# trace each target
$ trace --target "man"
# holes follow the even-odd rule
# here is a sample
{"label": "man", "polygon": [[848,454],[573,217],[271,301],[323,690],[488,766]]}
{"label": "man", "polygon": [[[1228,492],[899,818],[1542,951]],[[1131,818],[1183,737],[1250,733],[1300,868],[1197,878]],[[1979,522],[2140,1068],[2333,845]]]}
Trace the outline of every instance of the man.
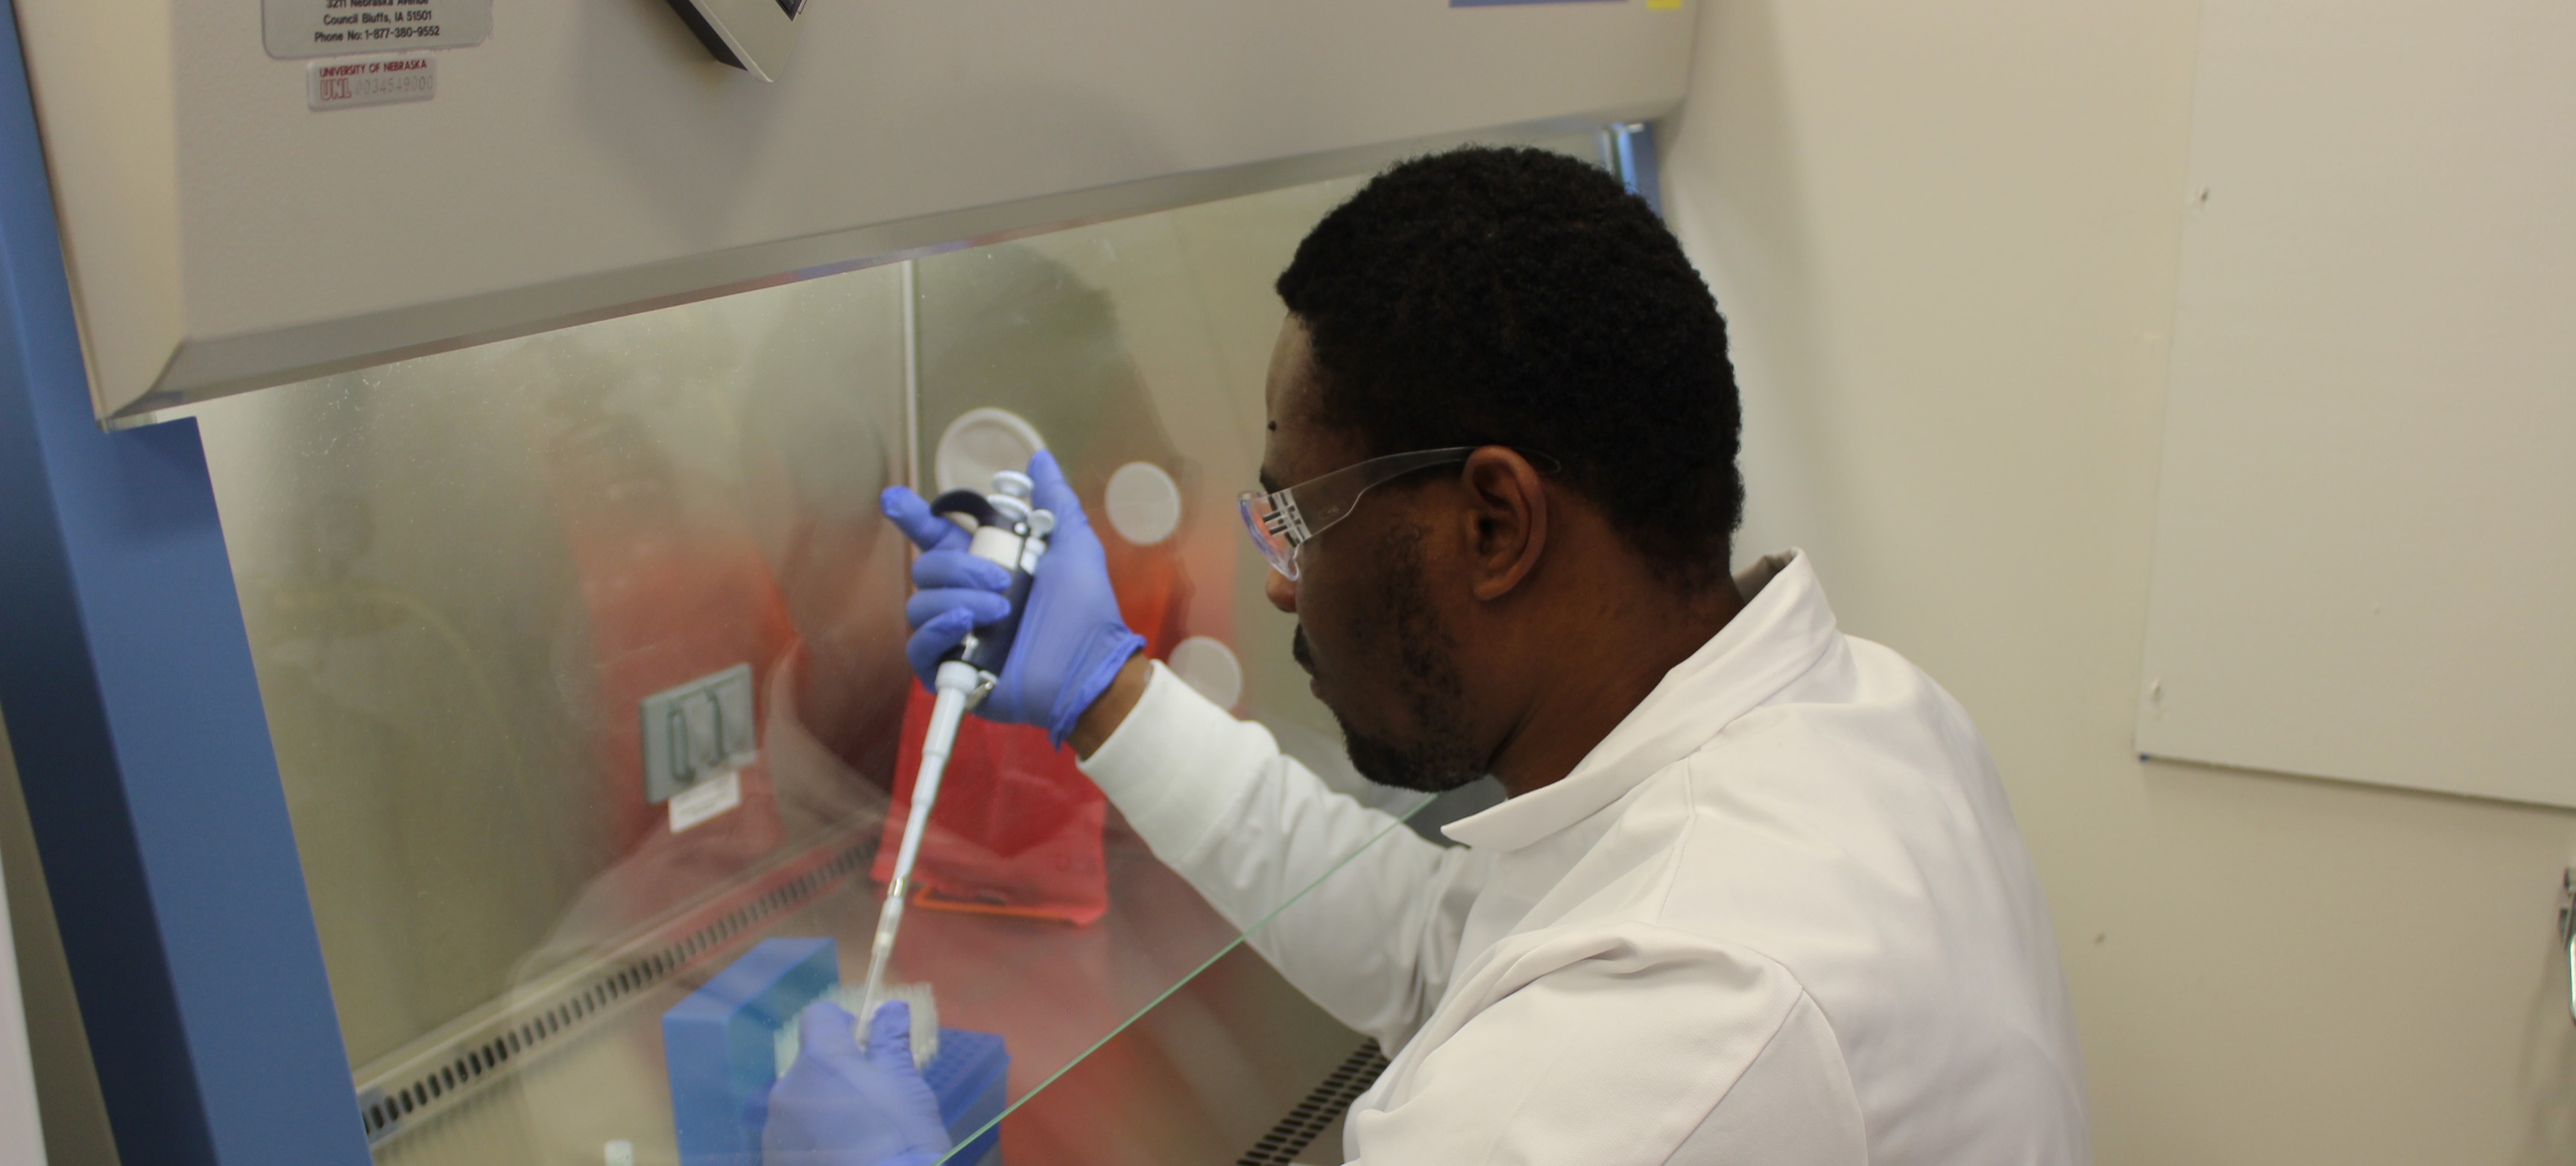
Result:
{"label": "man", "polygon": [[[1098,544],[1050,459],[1033,464],[1039,503],[1064,517],[986,716],[1050,726],[1160,856],[1238,923],[1258,917],[1353,850],[1361,857],[1263,931],[1263,949],[1295,984],[1391,1050],[1393,1064],[1348,1117],[1347,1155],[1364,1163],[2064,1164],[2088,1158],[2077,1054],[2050,925],[1992,762],[1961,707],[1892,650],[1839,633],[1809,561],[1792,551],[1729,578],[1730,540],[1740,516],[1737,401],[1717,305],[1649,208],[1589,166],[1533,150],[1466,149],[1396,166],[1318,224],[1277,284],[1290,313],[1271,362],[1263,494],[1246,498],[1274,604],[1299,618],[1295,654],[1342,725],[1355,768],[1378,783],[1441,791],[1492,773],[1510,799],[1446,828],[1454,849],[1398,832],[1363,850],[1391,820],[1329,791],[1255,725],[1238,722],[1138,655],[1098,567]],[[922,672],[970,628],[1005,614],[1000,578],[907,491],[888,492],[886,512],[920,544],[909,655]],[[851,1053],[838,1076],[790,1073],[772,1110],[772,1148],[829,1147],[854,1098],[908,1090],[899,1056],[874,1069]],[[911,1095],[869,1128],[886,1154],[938,1148],[887,1132]]]}

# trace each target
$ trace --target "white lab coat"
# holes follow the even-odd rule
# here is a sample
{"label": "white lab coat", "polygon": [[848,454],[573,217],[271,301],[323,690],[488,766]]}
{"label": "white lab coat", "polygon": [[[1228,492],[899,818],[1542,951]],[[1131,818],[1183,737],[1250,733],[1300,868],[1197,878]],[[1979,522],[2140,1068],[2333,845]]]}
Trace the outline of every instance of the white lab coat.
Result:
{"label": "white lab coat", "polygon": [[1394,1062],[1347,1120],[1346,1155],[1369,1165],[1759,1163],[1765,1166],[2062,1166],[2090,1160],[2077,1049],[2051,924],[1991,758],[1961,706],[1889,648],[1840,634],[1808,561],[1793,550],[1739,577],[1748,608],[1678,667],[1563,780],[1452,824],[1443,848],[1325,786],[1257,725],[1236,721],[1157,666],[1140,705],[1084,765],[1151,847],[1237,925],[1251,925],[1352,851],[1359,856],[1255,934],[1252,941],[1292,982],[1345,1022],[1380,1039]]}

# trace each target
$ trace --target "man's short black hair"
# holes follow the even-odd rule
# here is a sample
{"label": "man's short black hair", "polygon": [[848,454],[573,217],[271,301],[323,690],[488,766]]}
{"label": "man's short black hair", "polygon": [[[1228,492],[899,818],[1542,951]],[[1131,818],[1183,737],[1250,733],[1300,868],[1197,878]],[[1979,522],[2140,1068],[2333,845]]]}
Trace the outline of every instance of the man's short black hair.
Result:
{"label": "man's short black hair", "polygon": [[1376,178],[1314,227],[1277,283],[1277,292],[1310,334],[1322,423],[1357,434],[1371,456],[1450,446],[1496,444],[1543,451],[1562,463],[1561,481],[1600,506],[1624,538],[1669,581],[1691,590],[1725,578],[1732,533],[1742,517],[1743,490],[1736,466],[1741,409],[1716,300],[1655,212],[1607,173],[1571,157],[1535,149],[1469,147],[1403,162]]}

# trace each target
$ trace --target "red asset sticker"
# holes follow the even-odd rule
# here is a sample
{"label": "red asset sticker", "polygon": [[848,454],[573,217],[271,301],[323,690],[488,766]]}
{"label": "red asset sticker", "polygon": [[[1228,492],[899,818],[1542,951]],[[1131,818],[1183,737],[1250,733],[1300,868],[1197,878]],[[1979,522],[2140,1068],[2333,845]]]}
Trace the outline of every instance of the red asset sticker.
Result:
{"label": "red asset sticker", "polygon": [[314,61],[308,65],[308,105],[314,111],[427,100],[435,95],[435,58],[426,54],[376,59]]}

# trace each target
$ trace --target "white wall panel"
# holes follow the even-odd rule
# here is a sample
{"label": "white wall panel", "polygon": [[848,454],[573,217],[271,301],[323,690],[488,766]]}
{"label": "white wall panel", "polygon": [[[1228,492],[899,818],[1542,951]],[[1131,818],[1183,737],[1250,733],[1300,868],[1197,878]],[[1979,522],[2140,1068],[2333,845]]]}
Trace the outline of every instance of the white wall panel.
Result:
{"label": "white wall panel", "polygon": [[2576,10],[2550,0],[2490,0],[2431,6],[2400,1],[2227,0],[2205,7],[2155,564],[2138,729],[2141,750],[2161,756],[2576,807],[2576,420],[2576,109]]}

